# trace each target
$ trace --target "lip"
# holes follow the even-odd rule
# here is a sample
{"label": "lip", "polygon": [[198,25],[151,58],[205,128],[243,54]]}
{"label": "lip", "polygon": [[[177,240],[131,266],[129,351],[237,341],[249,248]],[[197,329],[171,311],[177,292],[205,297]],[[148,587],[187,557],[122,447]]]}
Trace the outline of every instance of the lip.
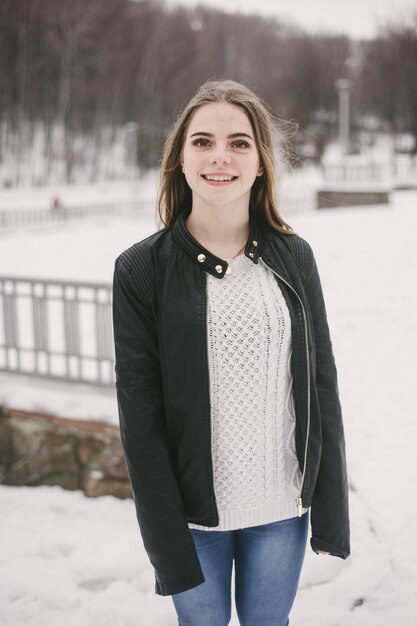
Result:
{"label": "lip", "polygon": [[[235,175],[225,172],[209,172],[211,173],[202,174],[201,176],[204,181],[208,184],[214,186],[226,186],[231,184],[237,180],[238,176],[233,176]],[[231,181],[217,181],[209,180],[205,177],[208,176],[224,176],[231,177]]]}

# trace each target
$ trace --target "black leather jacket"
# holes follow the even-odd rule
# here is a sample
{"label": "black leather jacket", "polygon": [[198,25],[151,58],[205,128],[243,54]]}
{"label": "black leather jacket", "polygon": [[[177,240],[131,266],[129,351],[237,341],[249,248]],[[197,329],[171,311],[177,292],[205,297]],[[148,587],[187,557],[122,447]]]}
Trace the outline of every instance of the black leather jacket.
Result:
{"label": "black leather jacket", "polygon": [[[164,596],[185,591],[205,581],[187,522],[215,528],[219,522],[213,485],[208,358],[206,335],[206,272],[222,280],[228,264],[196,242],[186,227],[184,213],[180,213],[171,226],[165,227],[125,250],[116,258],[113,282],[113,319],[116,365],[116,385],[121,435],[135,502],[137,516],[144,547],[155,570],[155,593]],[[324,550],[344,559],[350,554],[348,492],[344,434],[337,382],[337,375],[319,275],[311,246],[299,236],[282,234],[260,220],[250,217],[250,235],[243,253],[255,263],[264,262],[274,273],[288,305],[292,323],[292,367],[296,423],[295,435],[297,455],[302,476],[302,488],[298,507],[311,507],[311,546],[314,551]],[[300,511],[294,502],[294,517]]]}

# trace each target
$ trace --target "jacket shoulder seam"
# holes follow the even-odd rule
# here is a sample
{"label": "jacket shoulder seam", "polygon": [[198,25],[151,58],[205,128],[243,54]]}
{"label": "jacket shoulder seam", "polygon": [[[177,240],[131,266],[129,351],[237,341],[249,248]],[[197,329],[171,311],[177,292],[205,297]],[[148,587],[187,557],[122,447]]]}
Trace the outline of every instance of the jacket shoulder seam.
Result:
{"label": "jacket shoulder seam", "polygon": [[123,266],[128,273],[134,285],[143,299],[147,300],[154,289],[154,268],[151,260],[148,255],[141,253],[138,249],[138,245],[135,244],[121,253],[116,259],[116,267],[119,265]]}
{"label": "jacket shoulder seam", "polygon": [[304,281],[307,280],[312,269],[312,265],[313,254],[311,246],[307,241],[297,234],[287,235],[285,240],[294,260],[302,273]]}

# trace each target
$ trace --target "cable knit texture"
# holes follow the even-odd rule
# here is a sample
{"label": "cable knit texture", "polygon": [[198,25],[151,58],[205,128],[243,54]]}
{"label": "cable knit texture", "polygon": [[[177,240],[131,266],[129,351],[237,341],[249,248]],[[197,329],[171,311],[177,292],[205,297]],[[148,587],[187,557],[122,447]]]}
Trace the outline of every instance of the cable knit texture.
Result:
{"label": "cable knit texture", "polygon": [[286,519],[297,516],[295,498],[300,494],[301,474],[295,451],[295,415],[291,369],[291,320],[284,296],[273,273],[261,263],[255,264],[242,253],[230,262],[233,273],[220,279],[207,274],[207,335],[209,360],[214,483],[220,523],[216,528],[187,523],[190,528],[205,530],[232,530]]}

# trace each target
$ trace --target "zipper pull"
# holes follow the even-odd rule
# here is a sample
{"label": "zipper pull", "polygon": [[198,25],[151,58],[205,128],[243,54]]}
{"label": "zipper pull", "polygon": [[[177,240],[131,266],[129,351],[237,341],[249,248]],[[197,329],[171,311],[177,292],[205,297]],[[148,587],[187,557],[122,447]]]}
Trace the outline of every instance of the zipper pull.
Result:
{"label": "zipper pull", "polygon": [[301,496],[297,497],[295,499],[298,515],[300,518],[302,515],[302,500]]}

